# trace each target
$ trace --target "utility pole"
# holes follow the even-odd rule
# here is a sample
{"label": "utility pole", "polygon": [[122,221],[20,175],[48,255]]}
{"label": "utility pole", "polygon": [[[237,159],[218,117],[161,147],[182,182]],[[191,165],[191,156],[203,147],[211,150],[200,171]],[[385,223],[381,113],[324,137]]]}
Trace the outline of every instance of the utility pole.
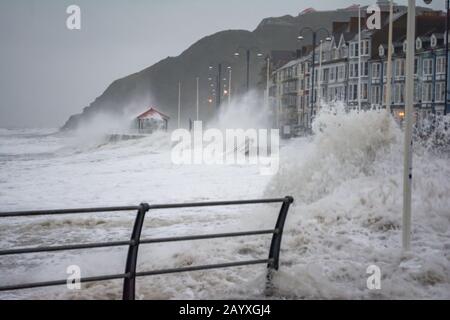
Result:
{"label": "utility pole", "polygon": [[393,5],[393,0],[391,0],[390,3],[389,29],[388,42],[388,48],[387,69],[387,73],[386,96],[386,108],[389,114],[391,113],[391,107],[392,85],[392,57],[393,51],[392,53],[393,41],[393,9],[394,3]]}
{"label": "utility pole", "polygon": [[199,121],[199,77],[197,77],[196,80],[196,120]]}
{"label": "utility pole", "polygon": [[221,80],[222,74],[222,65],[220,62],[218,65],[217,85],[216,91],[217,89],[216,96],[216,105],[217,109],[219,109],[221,104],[222,90]]}
{"label": "utility pole", "polygon": [[246,81],[247,93],[249,92],[250,88],[250,49],[247,49],[246,55],[247,63],[247,75]]}
{"label": "utility pole", "polygon": [[232,81],[232,68],[230,67],[228,67],[229,72],[228,79],[228,106],[232,105],[231,104],[231,100],[232,88],[231,89]]}
{"label": "utility pole", "polygon": [[240,57],[240,50],[245,50],[246,54],[246,87],[247,93],[249,92],[250,88],[250,61],[251,53],[252,51],[256,51],[256,56],[258,57],[262,57],[263,55],[258,47],[253,47],[249,48],[245,47],[239,47],[234,54],[235,57]]}
{"label": "utility pole", "polygon": [[311,79],[312,81],[311,86],[311,90],[310,115],[310,129],[312,129],[313,111],[314,110],[315,96],[315,53],[317,37],[316,32],[313,32],[313,39],[312,58],[312,72]]}
{"label": "utility pole", "polygon": [[179,81],[178,90],[178,129],[182,128],[181,127],[181,81]]}
{"label": "utility pole", "polygon": [[266,110],[269,110],[269,99],[270,81],[270,56],[267,56],[267,64],[266,69],[267,67],[266,74],[266,87],[265,104]]}
{"label": "utility pole", "polygon": [[403,221],[403,229],[402,242],[404,251],[409,251],[411,247],[411,211],[412,189],[412,150],[413,142],[412,137],[414,105],[414,74],[415,34],[416,15],[415,14],[415,0],[408,0],[407,34],[406,70],[406,83],[405,124],[404,159],[404,176]]}

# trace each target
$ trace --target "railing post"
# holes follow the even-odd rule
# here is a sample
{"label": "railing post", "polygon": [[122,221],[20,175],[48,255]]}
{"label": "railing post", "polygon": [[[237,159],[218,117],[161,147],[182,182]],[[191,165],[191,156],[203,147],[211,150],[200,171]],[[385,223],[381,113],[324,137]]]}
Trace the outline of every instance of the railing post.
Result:
{"label": "railing post", "polygon": [[125,272],[129,276],[125,278],[123,288],[123,300],[135,300],[135,290],[136,272],[138,253],[139,245],[141,234],[142,229],[146,214],[150,209],[149,205],[144,203],[140,205],[137,213],[130,241],[131,242],[129,247],[126,264],[126,268]]}
{"label": "railing post", "polygon": [[277,231],[273,236],[270,248],[269,257],[270,263],[269,261],[268,267],[266,287],[266,294],[270,295],[273,288],[272,283],[273,271],[278,271],[279,267],[279,259],[281,246],[284,227],[290,205],[294,202],[294,198],[288,195],[283,202],[280,211],[277,221],[275,229]]}

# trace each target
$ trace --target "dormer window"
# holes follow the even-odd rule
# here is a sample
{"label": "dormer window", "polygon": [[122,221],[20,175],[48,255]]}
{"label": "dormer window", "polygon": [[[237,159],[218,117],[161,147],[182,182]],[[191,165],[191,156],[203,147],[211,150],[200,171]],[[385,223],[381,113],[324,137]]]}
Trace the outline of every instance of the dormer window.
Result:
{"label": "dormer window", "polygon": [[361,54],[363,56],[368,56],[369,54],[369,42],[368,40],[365,40],[361,41],[360,55]]}
{"label": "dormer window", "polygon": [[358,57],[359,46],[358,43],[351,43],[350,46],[350,58]]}
{"label": "dormer window", "polygon": [[416,41],[416,48],[417,50],[421,50],[422,48],[422,40],[419,38],[417,38]]}
{"label": "dormer window", "polygon": [[431,36],[430,43],[431,47],[434,48],[437,46],[437,38],[434,34]]}
{"label": "dormer window", "polygon": [[385,50],[383,46],[381,44],[379,47],[379,55],[380,57],[384,57],[385,53]]}

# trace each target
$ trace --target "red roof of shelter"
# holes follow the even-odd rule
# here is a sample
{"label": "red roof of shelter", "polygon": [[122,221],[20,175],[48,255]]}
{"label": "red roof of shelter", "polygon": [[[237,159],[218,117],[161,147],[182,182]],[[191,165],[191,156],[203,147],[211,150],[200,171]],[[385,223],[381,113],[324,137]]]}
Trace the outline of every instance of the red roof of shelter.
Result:
{"label": "red roof of shelter", "polygon": [[304,10],[300,13],[300,15],[310,13],[316,12],[317,11],[313,8],[308,8]]}
{"label": "red roof of shelter", "polygon": [[160,116],[164,119],[170,119],[170,117],[164,114],[152,107],[151,108],[137,117],[138,119],[150,117],[155,116]]}

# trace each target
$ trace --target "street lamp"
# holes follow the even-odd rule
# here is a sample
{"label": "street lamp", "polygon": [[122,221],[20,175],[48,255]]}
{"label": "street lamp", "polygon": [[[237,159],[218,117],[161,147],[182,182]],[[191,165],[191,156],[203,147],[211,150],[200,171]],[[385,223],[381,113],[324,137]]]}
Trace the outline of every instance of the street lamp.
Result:
{"label": "street lamp", "polygon": [[271,57],[269,53],[266,57],[266,63],[267,61],[266,70],[266,89],[265,100],[265,104],[266,110],[269,110],[269,101],[270,93],[269,95],[270,85],[270,73],[271,61]]}
{"label": "street lamp", "polygon": [[[230,74],[231,70],[231,66],[226,62],[219,62],[217,66],[216,84],[216,88],[219,90],[218,94],[216,96],[216,107],[219,108],[221,104],[222,93],[223,93],[221,89],[222,87],[222,73],[223,65],[228,65],[227,68]],[[209,69],[210,71],[214,70],[213,64],[209,64]],[[209,77],[209,80],[211,81],[214,79],[211,77]],[[214,84],[211,84],[211,87],[214,87]],[[223,80],[226,81],[226,79]]]}
{"label": "street lamp", "polygon": [[[323,32],[327,35],[325,39],[327,41],[331,41],[331,38],[330,33],[327,29],[323,28],[318,28],[320,29],[314,30],[309,27],[305,27],[301,29],[297,38],[300,41],[304,40],[304,31],[308,31],[312,33],[312,67],[311,84],[310,107],[310,127],[312,127],[312,123],[313,113],[315,98],[314,92],[315,80],[315,51],[317,44],[317,36],[319,32]],[[320,80],[320,76],[319,74],[319,78]]]}
{"label": "street lamp", "polygon": [[231,104],[232,88],[231,78],[232,80],[232,70],[231,66],[229,66],[227,67],[228,71],[228,94],[227,92],[228,98],[228,106],[232,105]]}
{"label": "street lamp", "polygon": [[258,58],[263,56],[260,49],[257,47],[253,47],[249,48],[245,47],[239,47],[234,54],[235,57],[238,58],[240,57],[240,50],[244,50],[246,53],[246,82],[247,92],[249,91],[250,85],[250,59],[251,53],[252,51],[256,51],[256,55]]}

